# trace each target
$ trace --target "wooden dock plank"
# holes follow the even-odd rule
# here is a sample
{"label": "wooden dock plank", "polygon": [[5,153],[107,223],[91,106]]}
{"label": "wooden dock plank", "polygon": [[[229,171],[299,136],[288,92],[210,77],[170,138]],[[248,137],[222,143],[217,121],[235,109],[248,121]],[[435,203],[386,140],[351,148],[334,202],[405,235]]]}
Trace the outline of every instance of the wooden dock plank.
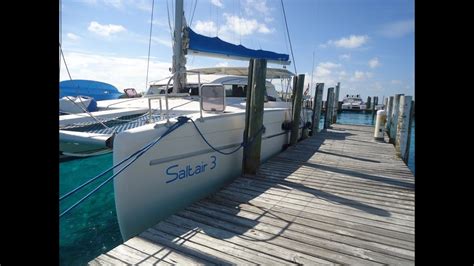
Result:
{"label": "wooden dock plank", "polygon": [[[327,204],[336,203],[344,203],[347,207],[342,206],[342,208],[348,208],[352,205],[370,206],[374,207],[383,208],[391,212],[395,212],[391,217],[402,217],[401,219],[413,220],[414,210],[414,206],[404,205],[405,201],[395,201],[389,200],[385,197],[375,197],[370,199],[353,194],[339,193],[325,187],[324,188],[324,192],[330,192],[324,194],[322,189],[300,183],[268,182],[262,183],[253,181],[245,183],[234,183],[228,186],[230,191],[248,190],[247,193],[263,193],[264,190],[266,195],[279,196],[284,196],[291,199],[305,201],[313,199],[318,201],[318,198],[314,198],[315,194],[324,199],[320,204],[329,203]],[[298,190],[290,189],[292,188],[297,188]]]}
{"label": "wooden dock plank", "polygon": [[91,261],[90,265],[145,264],[176,264],[197,265],[220,264],[228,265],[239,264],[248,265],[333,264],[374,265],[386,264],[395,265],[414,265],[414,194],[415,180],[413,175],[401,159],[396,157],[393,145],[373,140],[373,127],[335,124],[331,129],[325,130],[289,148],[261,165],[256,176],[239,178],[213,195],[189,206],[119,246]]}
{"label": "wooden dock plank", "polygon": [[[396,261],[391,260],[389,256],[395,256],[408,259],[414,256],[414,252],[401,249],[392,248],[380,249],[381,245],[372,245],[368,244],[364,241],[317,229],[295,224],[291,221],[286,221],[257,215],[242,211],[234,214],[228,214],[224,213],[219,210],[217,211],[205,205],[194,205],[186,208],[194,213],[201,214],[213,219],[218,219],[238,225],[257,230],[284,237],[305,243],[317,245],[324,245],[325,248],[348,254],[354,256],[364,258],[379,258],[376,260],[386,263],[394,264]],[[365,251],[361,251],[358,247],[366,249]],[[383,254],[391,255],[385,257]],[[285,228],[284,232],[280,228]],[[255,221],[259,222],[255,225]]]}
{"label": "wooden dock plank", "polygon": [[256,206],[245,204],[234,205],[236,202],[222,201],[214,200],[212,201],[202,201],[196,204],[202,205],[210,209],[218,210],[224,212],[235,215],[239,214],[252,217],[259,217],[254,219],[262,222],[266,218],[274,218],[278,220],[289,222],[292,226],[296,227],[300,226],[312,228],[323,231],[352,237],[363,240],[370,241],[373,243],[379,243],[388,246],[398,247],[409,250],[414,250],[413,243],[409,241],[399,240],[395,238],[386,236],[372,232],[366,232],[348,227],[341,226],[301,217],[297,216],[298,213],[294,213],[294,215],[263,208]]}

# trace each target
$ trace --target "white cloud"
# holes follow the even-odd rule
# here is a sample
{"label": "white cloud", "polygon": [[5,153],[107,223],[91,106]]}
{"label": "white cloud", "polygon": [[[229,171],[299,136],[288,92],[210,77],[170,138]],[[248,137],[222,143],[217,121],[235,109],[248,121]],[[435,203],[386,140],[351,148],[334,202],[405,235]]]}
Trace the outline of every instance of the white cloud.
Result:
{"label": "white cloud", "polygon": [[397,85],[402,83],[401,80],[391,80],[391,84],[396,84]]}
{"label": "white cloud", "polygon": [[126,31],[126,28],[121,25],[107,24],[109,25],[102,25],[95,21],[92,21],[89,26],[88,30],[99,35],[107,37],[111,35],[112,34],[118,33],[124,31]]}
{"label": "white cloud", "polygon": [[269,23],[275,20],[274,19],[273,17],[269,17],[265,16],[264,19],[265,22]]}
{"label": "white cloud", "polygon": [[321,67],[323,66],[318,65],[316,68],[315,74],[316,78],[320,78],[322,79],[330,76],[331,72],[331,70],[327,68]]}
{"label": "white cloud", "polygon": [[115,7],[115,8],[119,9],[123,8],[124,5],[122,0],[102,0],[104,3],[105,4],[109,6]]}
{"label": "white cloud", "polygon": [[260,24],[258,28],[258,32],[266,34],[271,32],[271,30],[264,24]]}
{"label": "white cloud", "polygon": [[341,66],[342,65],[330,62],[321,62],[323,63],[319,63],[318,66],[322,66],[321,67],[330,69],[331,68],[336,68]]}
{"label": "white cloud", "polygon": [[370,67],[371,68],[375,68],[381,65],[380,64],[380,63],[377,57],[374,58],[370,60],[369,60],[368,64]]}
{"label": "white cloud", "polygon": [[[326,84],[325,86],[333,86],[329,84],[334,84],[338,81],[337,73],[334,71],[342,66],[342,65],[331,62],[322,62],[317,65],[317,66],[314,73],[314,82],[318,83],[322,82]],[[346,73],[343,71],[339,71],[339,77],[340,75]]]}
{"label": "white cloud", "polygon": [[355,71],[354,76],[354,77],[356,80],[360,80],[364,78],[365,74],[364,72],[360,71]]}
{"label": "white cloud", "polygon": [[271,11],[271,8],[268,7],[266,0],[246,0],[245,3],[245,10],[248,15],[260,14],[261,15],[269,16]]}
{"label": "white cloud", "polygon": [[229,32],[233,32],[243,36],[252,34],[256,32],[267,34],[274,31],[270,29],[264,24],[259,22],[255,19],[247,19],[225,13],[224,14],[226,21],[225,25],[218,31],[224,33]]}
{"label": "white cloud", "polygon": [[195,24],[194,29],[196,32],[204,35],[213,36],[216,34],[217,30],[216,24],[212,21],[202,21],[198,20]]}
{"label": "white cloud", "polygon": [[71,40],[76,41],[74,40],[79,40],[80,38],[79,36],[72,33],[67,33],[67,37]]}
{"label": "white cloud", "polygon": [[343,70],[338,73],[340,78],[341,79],[342,79],[348,76],[347,72]]}
{"label": "white cloud", "polygon": [[362,81],[372,77],[374,75],[371,72],[355,71],[353,76],[351,77],[350,81]]}
{"label": "white cloud", "polygon": [[335,41],[331,40],[327,42],[327,45],[333,45],[337,47],[346,48],[350,49],[359,47],[366,43],[368,41],[369,37],[366,35],[350,35],[349,37],[345,37]]}
{"label": "white cloud", "polygon": [[[133,87],[142,92],[145,88],[147,60],[146,58],[133,58],[104,55],[99,55],[77,52],[66,52],[65,55],[67,59],[68,67],[73,79],[87,79],[101,81],[115,85],[121,92],[125,88]],[[165,78],[170,75],[169,70],[171,63],[150,59],[149,81]],[[65,80],[69,79],[65,68],[61,66],[61,75],[60,80]]]}
{"label": "white cloud", "polygon": [[345,60],[350,60],[351,59],[351,55],[349,54],[343,54],[339,56],[340,59]]}
{"label": "white cloud", "polygon": [[414,20],[412,19],[407,19],[409,20],[405,20],[394,22],[389,24],[383,25],[379,32],[382,35],[389,38],[396,38],[405,36],[414,32]]}
{"label": "white cloud", "polygon": [[214,36],[218,35],[221,39],[225,40],[230,41],[231,37],[237,35],[243,36],[250,35],[256,33],[268,34],[274,31],[274,29],[270,29],[267,25],[263,23],[259,23],[256,19],[247,19],[225,13],[224,14],[225,22],[219,29],[214,21],[204,21],[198,20],[194,25],[193,29],[198,33],[209,36]]}
{"label": "white cloud", "polygon": [[252,16],[263,17],[264,21],[268,23],[273,21],[275,19],[271,16],[273,8],[269,7],[267,4],[266,0],[246,0],[244,4],[245,11],[247,16]]}
{"label": "white cloud", "polygon": [[214,6],[221,7],[222,9],[223,5],[221,0],[211,0],[211,4],[216,5]]}

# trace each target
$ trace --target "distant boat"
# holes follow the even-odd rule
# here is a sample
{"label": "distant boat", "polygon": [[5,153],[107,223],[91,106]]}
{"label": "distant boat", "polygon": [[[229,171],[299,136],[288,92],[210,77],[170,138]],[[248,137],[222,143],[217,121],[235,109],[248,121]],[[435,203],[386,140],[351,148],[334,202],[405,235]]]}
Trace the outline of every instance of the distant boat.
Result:
{"label": "distant boat", "polygon": [[346,95],[346,97],[344,97],[342,106],[342,110],[366,110],[366,105],[363,101],[359,94],[355,95]]}
{"label": "distant boat", "polygon": [[91,97],[97,101],[104,100],[118,99],[123,94],[114,86],[110,84],[102,82],[91,80],[68,80],[60,82],[60,91],[59,98],[62,98],[66,96],[71,96],[75,97],[80,96],[86,96]]}

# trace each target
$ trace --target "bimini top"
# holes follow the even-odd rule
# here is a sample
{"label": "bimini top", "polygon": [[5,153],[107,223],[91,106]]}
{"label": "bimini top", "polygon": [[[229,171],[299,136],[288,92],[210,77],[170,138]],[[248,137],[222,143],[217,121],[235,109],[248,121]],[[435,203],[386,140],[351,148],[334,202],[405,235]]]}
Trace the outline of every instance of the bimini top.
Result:
{"label": "bimini top", "polygon": [[240,45],[235,45],[224,41],[216,37],[208,37],[195,33],[191,28],[187,27],[185,30],[185,37],[187,34],[187,45],[185,46],[188,50],[188,54],[192,54],[215,57],[228,58],[242,60],[247,60],[251,58],[260,59],[266,59],[270,63],[289,65],[290,63],[288,54],[281,54],[269,51],[261,50],[253,50]]}
{"label": "bimini top", "polygon": [[[211,74],[223,75],[246,76],[248,76],[248,67],[215,67],[211,68],[203,68],[193,69],[189,71],[198,72],[204,74],[213,75]],[[285,69],[267,68],[266,77],[268,79],[274,79],[289,78],[295,75],[293,73]]]}

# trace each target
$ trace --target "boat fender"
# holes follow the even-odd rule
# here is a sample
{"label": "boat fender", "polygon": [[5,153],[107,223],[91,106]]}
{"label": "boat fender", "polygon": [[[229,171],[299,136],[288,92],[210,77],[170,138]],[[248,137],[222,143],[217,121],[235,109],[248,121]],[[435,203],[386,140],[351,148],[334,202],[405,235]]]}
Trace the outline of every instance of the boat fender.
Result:
{"label": "boat fender", "polygon": [[291,130],[292,125],[291,121],[284,121],[282,124],[281,129],[284,130]]}

